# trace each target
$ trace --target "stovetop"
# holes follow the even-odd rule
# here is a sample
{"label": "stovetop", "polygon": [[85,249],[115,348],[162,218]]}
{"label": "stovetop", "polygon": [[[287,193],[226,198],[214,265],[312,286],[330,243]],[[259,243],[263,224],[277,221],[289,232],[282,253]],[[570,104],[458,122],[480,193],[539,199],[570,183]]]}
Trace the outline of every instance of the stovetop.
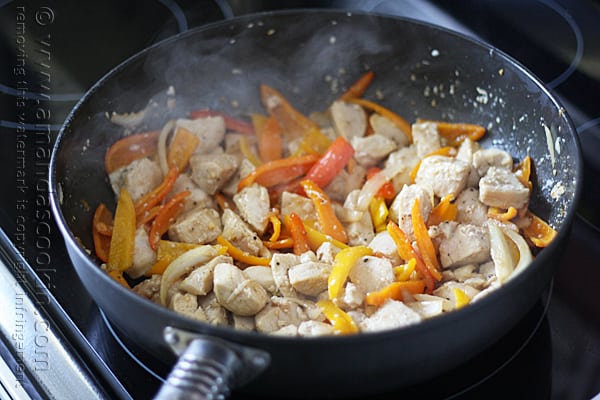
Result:
{"label": "stovetop", "polygon": [[[91,5],[81,2],[20,1],[0,1],[0,157],[5,173],[0,174],[3,191],[0,200],[0,225],[9,240],[4,240],[2,258],[8,269],[34,298],[44,316],[42,322],[55,329],[58,343],[66,346],[79,366],[78,375],[101,398],[151,398],[159,387],[165,371],[111,328],[86,292],[72,268],[50,212],[46,177],[51,147],[66,115],[88,88],[112,67],[152,43],[206,23],[252,12],[283,7],[280,1],[224,0],[190,0],[126,1],[108,0]],[[401,389],[402,395],[424,398],[540,398],[589,399],[600,391],[600,301],[595,290],[600,278],[600,269],[596,268],[600,254],[600,222],[598,178],[600,171],[600,49],[600,1],[541,0],[537,1],[501,0],[430,1],[418,0],[300,0],[285,2],[286,7],[343,8],[404,16],[429,21],[489,42],[523,63],[559,97],[573,120],[581,139],[585,162],[584,194],[565,255],[553,282],[536,305],[509,334],[479,356],[454,371],[418,386]],[[26,339],[2,331],[1,355],[21,390],[32,398],[52,398],[51,386],[40,384],[45,371],[23,372],[23,352],[18,349]],[[18,290],[9,304],[0,304],[0,308],[21,310]],[[19,329],[18,312],[12,315],[15,331]],[[397,398],[399,393],[389,393],[377,398]],[[0,378],[0,396],[7,383]]]}

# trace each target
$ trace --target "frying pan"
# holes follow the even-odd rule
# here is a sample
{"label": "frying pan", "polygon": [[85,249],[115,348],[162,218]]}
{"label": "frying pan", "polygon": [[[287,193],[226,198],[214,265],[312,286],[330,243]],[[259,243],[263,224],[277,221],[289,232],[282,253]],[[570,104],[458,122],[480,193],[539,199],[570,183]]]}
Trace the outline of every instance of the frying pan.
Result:
{"label": "frying pan", "polygon": [[[226,394],[232,388],[263,398],[345,398],[380,393],[429,379],[459,365],[497,341],[531,308],[549,282],[557,266],[570,229],[580,191],[582,171],[579,146],[573,125],[561,105],[529,71],[505,54],[485,44],[422,22],[379,15],[338,11],[302,10],[256,14],[213,24],[181,34],[145,50],[115,68],[91,88],[71,112],[59,134],[51,161],[51,205],[75,270],[95,301],[120,332],[162,363],[175,366],[159,396],[204,396],[211,391]],[[145,110],[144,119],[134,130],[159,129],[166,121],[196,109],[212,108],[237,116],[263,111],[257,91],[262,82],[277,88],[303,112],[325,109],[342,91],[368,68],[374,71],[376,80],[365,95],[411,119],[422,118],[478,123],[489,129],[482,145],[504,148],[519,160],[529,154],[535,162],[531,209],[559,231],[553,243],[538,254],[533,264],[500,289],[465,308],[405,328],[376,333],[341,337],[299,338],[277,337],[212,326],[174,313],[123,288],[99,269],[97,259],[87,250],[93,248],[91,232],[92,212],[100,201],[114,207],[115,201],[103,168],[103,155],[110,144],[123,135],[123,128],[111,123],[107,115]]]}

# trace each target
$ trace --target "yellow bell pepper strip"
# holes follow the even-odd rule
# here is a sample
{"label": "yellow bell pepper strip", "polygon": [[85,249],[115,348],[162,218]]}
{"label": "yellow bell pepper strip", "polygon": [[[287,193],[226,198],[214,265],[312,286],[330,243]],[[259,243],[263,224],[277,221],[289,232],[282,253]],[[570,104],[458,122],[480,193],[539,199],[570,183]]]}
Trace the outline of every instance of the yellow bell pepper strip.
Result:
{"label": "yellow bell pepper strip", "polygon": [[301,186],[308,197],[312,200],[316,210],[321,230],[324,234],[328,235],[341,242],[346,243],[348,242],[348,237],[342,224],[336,215],[330,199],[324,191],[312,181],[307,179],[300,182]]}
{"label": "yellow bell pepper strip", "polygon": [[293,242],[293,250],[294,254],[299,255],[303,254],[311,249],[309,244],[306,230],[302,220],[296,213],[292,212],[286,220]]}
{"label": "yellow bell pepper strip", "polygon": [[330,299],[334,299],[339,296],[350,271],[357,261],[364,256],[369,256],[373,254],[372,249],[366,246],[353,246],[341,250],[335,255],[333,266],[328,279],[328,293]]}
{"label": "yellow bell pepper strip", "polygon": [[226,129],[249,135],[255,134],[254,128],[251,123],[245,121],[231,116],[225,113],[219,111],[207,109],[200,109],[190,113],[190,118],[195,119],[199,118],[203,118],[211,116],[221,116],[224,120]]}
{"label": "yellow bell pepper strip", "polygon": [[245,158],[249,160],[255,167],[263,164],[262,160],[258,158],[258,157],[255,153],[251,148],[246,136],[243,136],[239,138],[239,145],[241,153],[243,154]]}
{"label": "yellow bell pepper strip", "polygon": [[133,263],[134,243],[136,227],[136,220],[134,204],[127,190],[123,188],[120,193],[119,199],[117,203],[113,225],[113,233],[111,238],[109,254],[107,263],[109,270],[125,271],[131,267]]}
{"label": "yellow bell pepper strip", "polygon": [[[380,197],[386,200],[393,200],[396,195],[395,189],[392,181],[387,181],[379,188],[374,197]],[[367,170],[367,180],[371,178],[381,171],[381,168],[376,167],[372,167]]]}
{"label": "yellow bell pepper strip", "polygon": [[92,232],[93,236],[94,250],[97,257],[103,262],[107,262],[108,258],[112,233],[113,217],[109,209],[101,202],[94,212],[92,224],[93,228]]}
{"label": "yellow bell pepper strip", "polygon": [[[455,147],[449,146],[445,146],[431,152],[423,157],[423,158],[436,155],[449,156],[455,156],[457,151]],[[415,183],[417,173],[418,173],[422,160],[421,158],[413,168],[410,173],[410,183]]]}
{"label": "yellow bell pepper strip", "polygon": [[553,240],[557,234],[556,230],[549,226],[546,222],[530,211],[528,211],[527,216],[530,219],[531,223],[523,229],[523,233],[525,237],[529,240],[537,247],[543,248],[548,246]]}
{"label": "yellow bell pepper strip", "polygon": [[348,101],[362,106],[367,109],[377,113],[390,120],[401,130],[406,134],[412,144],[412,132],[411,127],[407,120],[402,117],[394,112],[378,104],[368,100],[360,98],[349,98]]}
{"label": "yellow bell pepper strip", "polygon": [[456,219],[458,212],[458,208],[453,194],[448,194],[440,199],[439,203],[433,208],[428,218],[427,222],[427,226],[437,225],[445,221],[453,221]]}
{"label": "yellow bell pepper strip", "polygon": [[442,121],[434,121],[419,119],[418,122],[432,122],[436,124],[439,135],[445,138],[449,146],[457,147],[466,138],[476,141],[480,139],[484,136],[486,131],[485,127],[476,124],[458,123],[453,123]]}
{"label": "yellow bell pepper strip", "polygon": [[257,130],[258,140],[258,149],[260,158],[264,162],[268,162],[281,159],[283,150],[282,143],[282,130],[276,119],[272,116],[270,116],[259,130]]}
{"label": "yellow bell pepper strip", "polygon": [[199,244],[195,244],[171,241],[167,240],[159,240],[157,251],[157,256],[155,264],[146,272],[146,276],[151,276],[155,274],[162,274],[164,271],[173,260],[184,253],[199,246]]}
{"label": "yellow bell pepper strip", "polygon": [[398,281],[390,284],[379,291],[367,293],[365,297],[365,302],[367,305],[380,306],[390,299],[403,301],[406,294],[420,294],[424,293],[425,287],[425,282],[422,280],[408,280],[406,281]]}
{"label": "yellow bell pepper strip", "polygon": [[453,292],[455,297],[455,309],[459,309],[470,303],[470,299],[468,295],[462,290],[459,288],[454,287],[456,288],[453,288]]}
{"label": "yellow bell pepper strip", "polygon": [[278,240],[281,233],[281,226],[282,224],[276,209],[272,209],[274,210],[270,213],[268,218],[271,225],[273,231],[269,239],[270,242],[274,242]]}
{"label": "yellow bell pepper strip", "polygon": [[111,270],[107,272],[109,276],[126,288],[131,289],[130,285],[124,277],[123,275],[123,271],[115,270]]}
{"label": "yellow bell pepper strip", "polygon": [[331,323],[334,328],[334,332],[341,334],[351,334],[358,333],[359,329],[351,317],[345,312],[335,305],[332,301],[328,300],[322,300],[317,302],[317,304],[321,309],[323,313],[327,320]]}
{"label": "yellow bell pepper strip", "polygon": [[105,171],[109,174],[119,168],[125,166],[138,159],[151,156],[157,152],[158,144],[158,138],[161,131],[152,131],[148,132],[133,134],[125,137],[117,141],[111,145],[105,154]]}
{"label": "yellow bell pepper strip", "polygon": [[305,229],[307,233],[307,237],[309,244],[310,248],[315,251],[325,242],[329,242],[333,245],[339,249],[343,249],[349,247],[348,245],[337,240],[332,237],[321,232],[311,227],[305,222],[304,223]]}
{"label": "yellow bell pepper strip", "polygon": [[265,247],[271,250],[285,249],[289,249],[294,247],[294,240],[290,237],[286,237],[288,238],[279,239],[275,241],[262,241],[265,246]]}
{"label": "yellow bell pepper strip", "polygon": [[374,71],[369,71],[364,74],[343,93],[339,98],[339,100],[345,101],[352,98],[360,98],[364,94],[368,87],[371,83],[374,77]]}
{"label": "yellow bell pepper strip", "polygon": [[192,155],[195,151],[201,140],[194,134],[185,128],[178,127],[169,146],[167,154],[167,164],[169,168],[176,167],[179,171],[183,171],[186,167]]}
{"label": "yellow bell pepper strip", "polygon": [[402,259],[406,261],[414,258],[416,262],[415,268],[417,272],[424,280],[427,293],[432,293],[435,287],[434,279],[421,257],[413,248],[406,235],[398,225],[392,221],[388,221],[387,230],[395,243],[396,244],[398,253]]}
{"label": "yellow bell pepper strip", "polygon": [[169,200],[161,209],[153,220],[149,234],[149,242],[150,246],[153,250],[157,250],[158,243],[163,234],[166,233],[169,228],[183,209],[185,200],[191,193],[187,190],[179,193]]}
{"label": "yellow bell pepper strip", "polygon": [[353,156],[355,151],[349,142],[343,136],[338,136],[330,145],[322,156],[311,168],[306,175],[306,179],[309,179],[322,188],[326,187],[339,173]]}
{"label": "yellow bell pepper strip", "polygon": [[417,245],[420,254],[427,268],[434,279],[440,281],[442,277],[440,270],[441,268],[437,258],[436,250],[430,236],[429,235],[427,227],[421,214],[421,212],[418,198],[416,198],[411,209],[411,218]]}
{"label": "yellow bell pepper strip", "polygon": [[150,192],[146,194],[136,201],[135,206],[135,214],[137,219],[143,218],[144,214],[157,205],[165,198],[172,188],[179,175],[179,169],[173,166],[168,172],[160,185]]}
{"label": "yellow bell pepper strip", "polygon": [[270,187],[287,182],[291,181],[305,174],[320,157],[317,155],[303,155],[305,156],[289,157],[265,163],[259,166],[253,171],[241,180],[238,185],[238,191],[256,182],[261,185],[266,187]]}
{"label": "yellow bell pepper strip", "polygon": [[222,236],[218,236],[217,241],[218,244],[225,247],[227,249],[227,253],[234,259],[248,265],[256,265],[269,266],[270,258],[255,256],[250,254],[245,251],[238,248]]}
{"label": "yellow bell pepper strip", "polygon": [[404,281],[409,280],[411,275],[415,269],[416,265],[416,258],[411,258],[408,262],[402,265],[393,268],[394,273],[396,281]]}
{"label": "yellow bell pepper strip", "polygon": [[378,196],[374,196],[369,205],[369,210],[372,221],[376,232],[380,232],[386,230],[387,220],[389,214],[389,210],[386,203],[384,198]]}
{"label": "yellow bell pepper strip", "polygon": [[518,210],[511,206],[506,210],[502,210],[498,208],[494,207],[489,207],[487,214],[489,218],[493,218],[500,221],[509,221],[517,216]]}

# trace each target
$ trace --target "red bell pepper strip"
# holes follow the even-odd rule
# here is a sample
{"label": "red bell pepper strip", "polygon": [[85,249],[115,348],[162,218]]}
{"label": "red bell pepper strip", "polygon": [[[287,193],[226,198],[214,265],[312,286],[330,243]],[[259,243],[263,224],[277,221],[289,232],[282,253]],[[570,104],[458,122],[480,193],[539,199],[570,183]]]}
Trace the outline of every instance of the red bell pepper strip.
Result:
{"label": "red bell pepper strip", "polygon": [[138,159],[154,155],[158,147],[158,138],[161,131],[152,131],[150,132],[140,133],[129,135],[113,143],[106,152],[104,161],[105,165],[105,171],[109,174],[119,168],[125,166]]}
{"label": "red bell pepper strip", "polygon": [[316,210],[320,227],[322,232],[343,243],[348,243],[348,237],[344,228],[335,213],[331,201],[325,192],[317,185],[312,181],[307,179],[300,182],[301,186],[308,197],[312,200]]}
{"label": "red bell pepper strip", "polygon": [[159,186],[136,201],[135,206],[135,214],[138,219],[143,218],[145,214],[164,199],[171,190],[179,175],[179,169],[173,166],[168,172]]}
{"label": "red bell pepper strip", "polygon": [[149,234],[149,242],[150,246],[153,250],[157,250],[158,243],[163,234],[166,233],[169,228],[183,209],[185,199],[191,194],[189,191],[182,191],[169,200],[161,209],[154,219]]}
{"label": "red bell pepper strip", "polygon": [[308,239],[307,233],[304,225],[302,220],[297,214],[292,212],[286,220],[289,224],[289,228],[290,232],[293,242],[293,250],[294,254],[299,255],[311,250]]}
{"label": "red bell pepper strip", "polygon": [[352,84],[350,88],[340,96],[339,100],[345,101],[352,98],[360,98],[364,93],[368,87],[371,83],[374,77],[373,71],[369,71],[364,74],[353,84]]}
{"label": "red bell pepper strip", "polygon": [[[378,197],[382,198],[386,200],[390,200],[394,199],[396,195],[393,183],[392,181],[387,181],[382,185],[376,193],[374,197]],[[376,174],[382,170],[377,167],[371,167],[367,172],[367,179],[371,178]]]}
{"label": "red bell pepper strip", "polygon": [[364,99],[356,98],[352,98],[347,101],[358,104],[389,119],[401,130],[406,134],[410,142],[412,142],[412,130],[410,125],[407,120],[402,117],[394,112],[378,104],[371,101]]}
{"label": "red bell pepper strip", "polygon": [[[112,232],[113,218],[112,214],[108,208],[101,202],[96,209],[93,218],[93,238],[95,254],[102,262],[107,262],[109,253]],[[105,232],[104,226],[110,229],[110,235],[106,235],[109,232]]]}
{"label": "red bell pepper strip", "polygon": [[305,174],[319,158],[319,155],[309,155],[294,157],[289,157],[273,161],[260,165],[256,169],[241,180],[238,185],[238,191],[250,185],[255,182],[263,186],[268,187],[274,186],[283,183],[288,182]]}
{"label": "red bell pepper strip", "polygon": [[306,178],[312,181],[320,187],[326,187],[339,173],[353,156],[355,151],[349,142],[343,137],[339,135],[331,144],[320,159],[313,165],[306,175]]}
{"label": "red bell pepper strip", "polygon": [[187,129],[180,127],[178,127],[170,144],[167,155],[167,164],[169,168],[176,167],[181,171],[183,171],[187,165],[190,158],[194,152],[200,141],[198,137]]}
{"label": "red bell pepper strip", "polygon": [[203,118],[211,116],[220,116],[224,119],[225,127],[229,130],[235,131],[240,133],[249,134],[255,134],[254,128],[251,123],[245,121],[231,116],[225,113],[219,111],[207,109],[202,109],[191,112],[189,115],[191,119]]}

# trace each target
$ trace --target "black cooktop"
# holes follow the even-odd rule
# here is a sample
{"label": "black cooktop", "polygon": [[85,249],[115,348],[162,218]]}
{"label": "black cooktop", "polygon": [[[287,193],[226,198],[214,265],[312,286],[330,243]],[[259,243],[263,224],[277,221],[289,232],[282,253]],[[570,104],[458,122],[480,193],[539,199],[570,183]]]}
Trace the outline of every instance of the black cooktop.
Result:
{"label": "black cooktop", "polygon": [[[109,0],[90,5],[82,2],[0,1],[0,159],[4,172],[0,176],[3,190],[0,200],[0,225],[18,251],[25,256],[33,274],[47,287],[57,302],[48,315],[55,318],[66,336],[110,398],[152,398],[167,371],[136,348],[134,342],[114,331],[80,284],[70,263],[50,213],[46,175],[52,145],[67,113],[87,89],[112,67],[150,44],[205,23],[246,13],[283,7],[280,1],[190,0],[125,1]],[[466,365],[423,384],[374,397],[382,399],[412,396],[419,398],[543,398],[588,399],[600,392],[600,303],[595,286],[600,280],[600,270],[596,267],[600,258],[600,222],[598,178],[600,174],[600,53],[600,2],[588,0],[560,1],[477,0],[453,1],[393,0],[285,1],[285,7],[332,7],[392,14],[425,20],[484,39],[512,56],[529,68],[560,98],[578,129],[585,158],[584,194],[566,254],[554,280],[538,303],[508,335]],[[27,391],[32,398],[46,398],[41,388],[28,384]],[[77,336],[63,320],[66,316],[84,336]],[[10,359],[12,352],[0,349],[3,358]],[[233,398],[245,398],[235,392]]]}

